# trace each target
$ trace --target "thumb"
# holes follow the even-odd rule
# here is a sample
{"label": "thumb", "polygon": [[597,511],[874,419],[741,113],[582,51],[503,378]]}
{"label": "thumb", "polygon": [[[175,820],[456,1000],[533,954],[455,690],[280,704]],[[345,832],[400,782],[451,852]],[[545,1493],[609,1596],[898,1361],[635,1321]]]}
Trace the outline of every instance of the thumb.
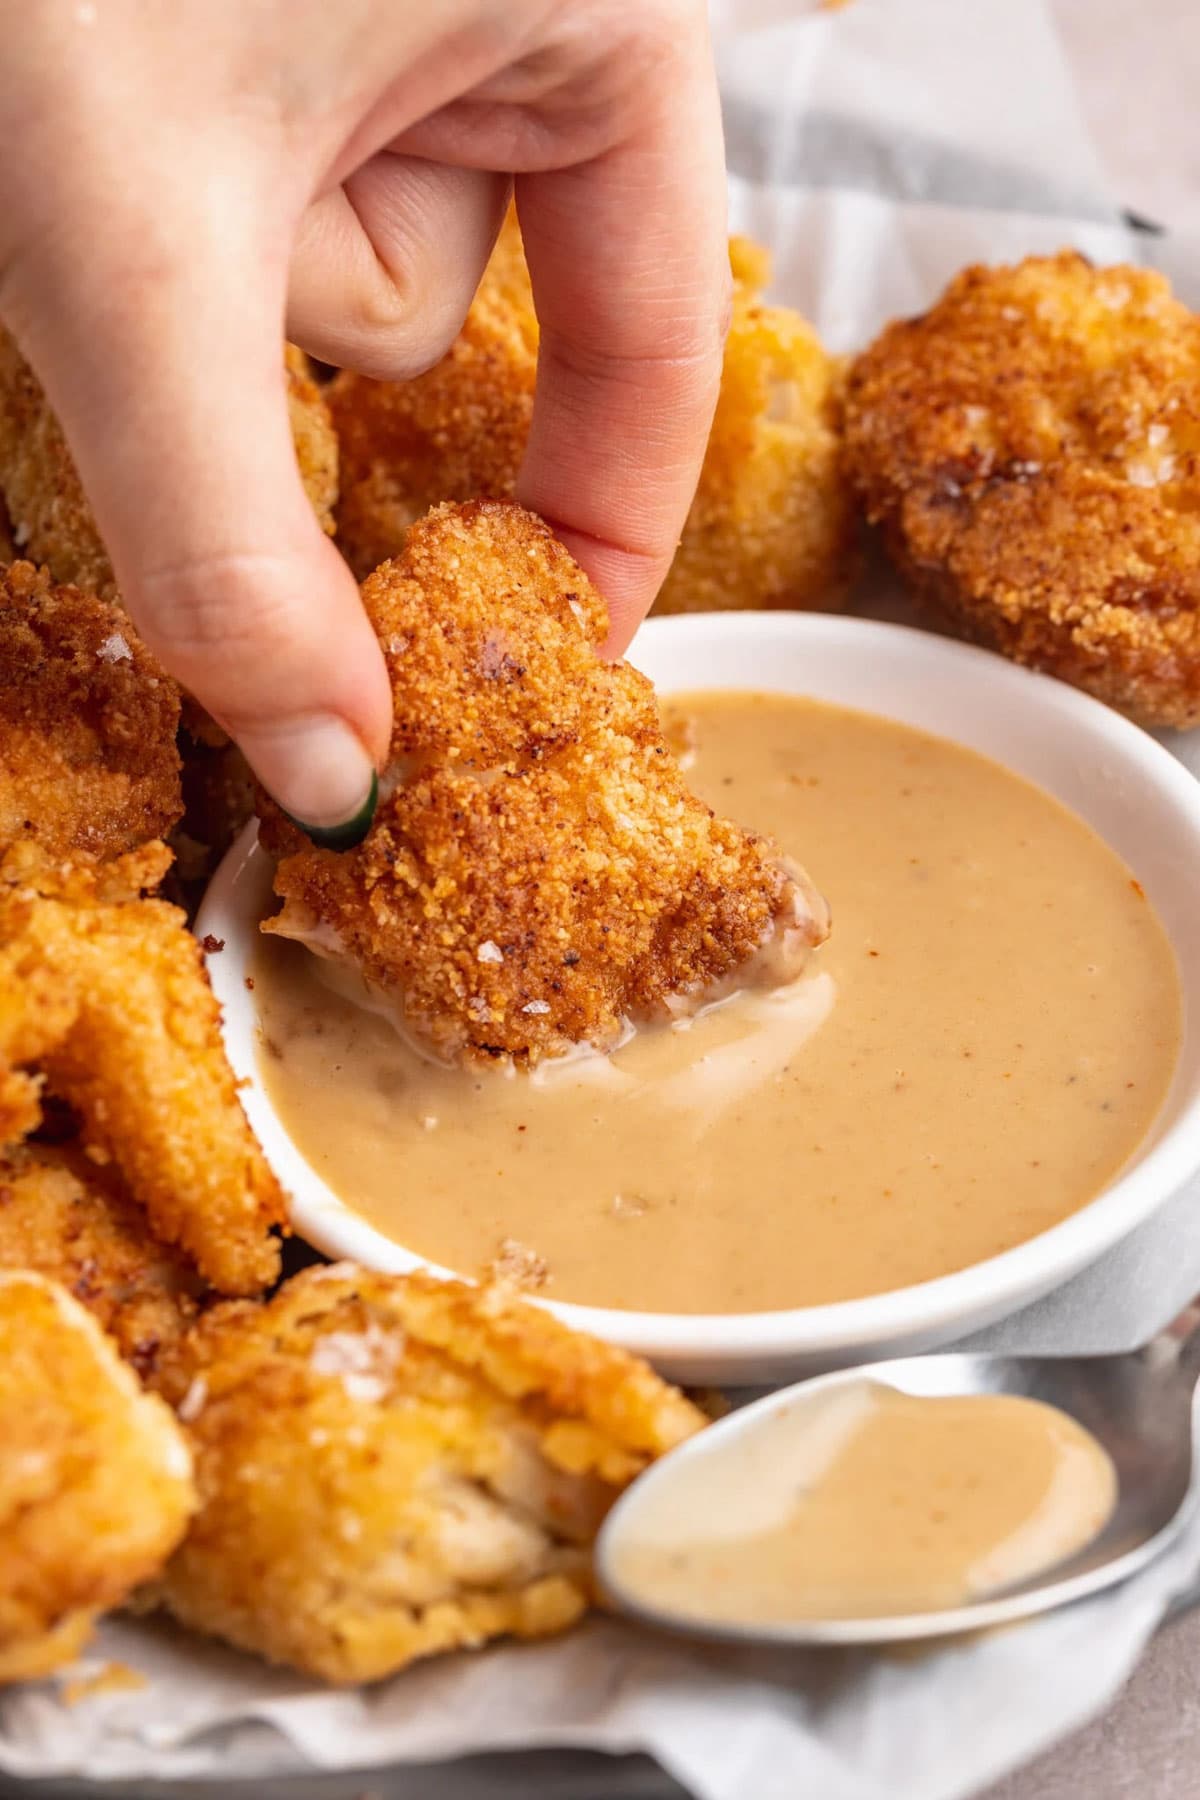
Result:
{"label": "thumb", "polygon": [[62,278],[28,282],[9,320],[62,421],[130,614],[162,665],[230,731],[263,784],[294,819],[325,832],[368,822],[375,767],[386,755],[391,722],[390,692],[382,656],[350,573],[318,526],[301,483],[288,422],[282,336],[284,269],[264,279],[262,257],[235,267],[225,248],[226,261],[159,255],[109,281],[93,265],[85,283]]}

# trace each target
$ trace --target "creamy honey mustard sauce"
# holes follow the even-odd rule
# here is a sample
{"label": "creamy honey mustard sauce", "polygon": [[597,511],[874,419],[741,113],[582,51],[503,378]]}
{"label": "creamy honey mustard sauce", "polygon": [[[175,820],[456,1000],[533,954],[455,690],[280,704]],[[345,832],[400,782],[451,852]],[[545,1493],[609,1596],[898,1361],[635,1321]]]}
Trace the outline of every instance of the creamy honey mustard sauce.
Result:
{"label": "creamy honey mustard sauce", "polygon": [[1058,1409],[1018,1396],[914,1397],[865,1380],[798,1401],[788,1418],[758,1441],[749,1433],[720,1458],[694,1459],[689,1473],[642,1500],[637,1525],[613,1539],[608,1570],[617,1591],[654,1611],[727,1623],[778,1623],[790,1620],[879,1617],[952,1608],[1027,1579],[1082,1549],[1106,1525],[1116,1498],[1116,1475],[1109,1456],[1088,1432]]}
{"label": "creamy honey mustard sauce", "polygon": [[833,935],[791,989],[740,995],[683,1026],[644,1030],[610,1058],[586,1056],[534,1074],[446,1069],[423,1061],[385,1020],[331,990],[331,968],[297,945],[264,939],[256,971],[261,1075],[292,1138],[331,1187],[381,1230],[427,1258],[473,1276],[499,1264],[555,1298],[626,1308],[688,1312],[760,1310],[835,1301],[895,1288],[962,1268],[1034,1236],[1098,1194],[1142,1141],[1167,1091],[1180,1040],[1181,1005],[1173,951],[1132,874],[1081,821],[1018,777],[969,751],[878,718],[785,697],[706,693],[667,707],[688,747],[689,780],[719,811],[770,833],[807,868],[832,906]]}

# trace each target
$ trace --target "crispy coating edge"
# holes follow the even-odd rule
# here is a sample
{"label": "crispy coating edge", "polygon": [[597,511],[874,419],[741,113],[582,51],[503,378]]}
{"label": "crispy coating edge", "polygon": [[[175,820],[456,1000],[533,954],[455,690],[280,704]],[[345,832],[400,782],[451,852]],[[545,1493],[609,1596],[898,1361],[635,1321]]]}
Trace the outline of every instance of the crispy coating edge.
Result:
{"label": "crispy coating edge", "polygon": [[0,1269],[32,1271],[58,1283],[91,1312],[144,1382],[162,1380],[166,1364],[196,1316],[203,1289],[195,1270],[181,1255],[154,1239],[145,1215],[124,1190],[112,1168],[97,1167],[74,1142],[59,1145],[17,1146],[0,1156]]}
{"label": "crispy coating edge", "polygon": [[216,1290],[230,1294],[257,1293],[278,1275],[279,1246],[270,1229],[286,1217],[281,1192],[246,1122],[220,1035],[220,1019],[199,948],[178,909],[158,900],[107,896],[163,869],[150,848],[103,871],[68,870],[57,893],[46,894],[19,883],[0,888],[0,1122],[6,1142],[27,1128],[19,1109],[35,1105],[40,1079],[79,1113],[83,1137],[92,1156],[112,1158],[161,1240],[181,1247]]}

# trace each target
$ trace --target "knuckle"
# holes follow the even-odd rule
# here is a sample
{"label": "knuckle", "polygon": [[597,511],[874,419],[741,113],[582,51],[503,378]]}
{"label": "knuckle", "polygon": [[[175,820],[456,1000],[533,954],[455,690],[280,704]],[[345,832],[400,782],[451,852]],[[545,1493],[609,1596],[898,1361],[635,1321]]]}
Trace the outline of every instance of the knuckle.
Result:
{"label": "knuckle", "polygon": [[232,662],[240,657],[271,658],[289,649],[296,641],[300,579],[287,558],[267,553],[224,552],[175,564],[165,564],[143,570],[130,590],[131,607],[144,636],[165,665],[185,681],[191,670],[209,668],[214,661]]}

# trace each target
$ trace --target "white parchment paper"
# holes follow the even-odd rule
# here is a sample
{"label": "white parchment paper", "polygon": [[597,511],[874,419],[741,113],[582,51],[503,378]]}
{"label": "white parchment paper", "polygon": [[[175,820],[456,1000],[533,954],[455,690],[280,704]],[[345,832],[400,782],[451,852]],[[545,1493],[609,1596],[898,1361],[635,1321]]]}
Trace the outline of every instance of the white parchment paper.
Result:
{"label": "white parchment paper", "polygon": [[[0,1697],[0,1771],[14,1776],[79,1775],[108,1780],[210,1776],[238,1782],[273,1773],[425,1761],[492,1749],[567,1746],[649,1753],[701,1800],[959,1800],[1101,1710],[1123,1680],[1172,1599],[1200,1571],[1200,1527],[1193,1527],[1157,1565],[1123,1590],[1023,1627],[914,1654],[819,1653],[780,1657],[684,1646],[599,1618],[559,1643],[495,1649],[422,1666],[371,1691],[331,1692],[160,1624],[119,1620],[104,1627],[84,1670],[117,1659],[142,1672],[148,1684],[138,1691],[100,1693],[68,1708],[52,1681]],[[775,295],[805,310],[836,349],[860,345],[891,315],[925,307],[960,265],[1076,245],[1099,259],[1160,260],[1192,303],[1200,305],[1200,261],[1192,245],[1146,238],[1125,227],[1088,140],[1061,51],[1040,0],[858,0],[838,11],[787,0],[719,0],[714,7],[726,97],[733,223],[771,245],[776,257]],[[1200,1189],[1178,1196],[1128,1242],[1054,1295],[974,1340],[990,1346],[1078,1352],[1130,1348],[1152,1334],[1200,1289]],[[1200,744],[1170,743],[1200,775]]]}

